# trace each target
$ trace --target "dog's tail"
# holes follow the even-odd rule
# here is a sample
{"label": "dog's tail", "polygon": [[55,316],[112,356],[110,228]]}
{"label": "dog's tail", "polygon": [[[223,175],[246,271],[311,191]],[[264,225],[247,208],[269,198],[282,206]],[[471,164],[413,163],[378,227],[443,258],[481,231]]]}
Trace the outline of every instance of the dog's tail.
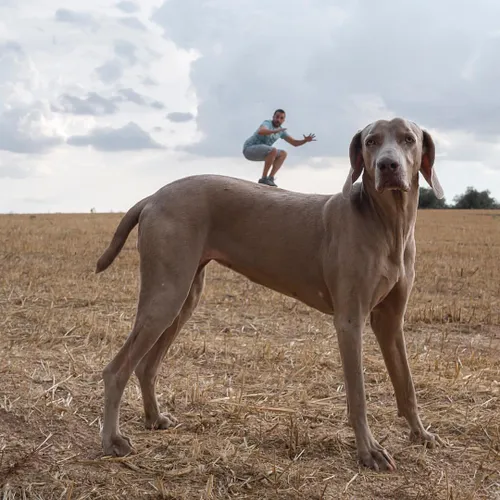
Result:
{"label": "dog's tail", "polygon": [[97,274],[107,269],[113,262],[123,247],[132,229],[138,224],[140,215],[149,200],[149,196],[140,201],[135,205],[129,209],[120,222],[108,247],[97,261],[95,273]]}

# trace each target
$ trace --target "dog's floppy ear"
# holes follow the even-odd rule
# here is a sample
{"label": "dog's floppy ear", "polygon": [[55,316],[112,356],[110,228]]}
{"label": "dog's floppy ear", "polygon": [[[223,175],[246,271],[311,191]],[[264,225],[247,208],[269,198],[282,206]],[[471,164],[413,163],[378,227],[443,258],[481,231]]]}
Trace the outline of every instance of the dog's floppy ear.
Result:
{"label": "dog's floppy ear", "polygon": [[435,147],[434,142],[431,136],[427,131],[423,130],[423,144],[420,171],[438,199],[442,199],[444,196],[444,191],[438,179],[434,169],[435,153]]}
{"label": "dog's floppy ear", "polygon": [[349,149],[350,164],[351,166],[348,176],[343,187],[342,193],[345,198],[349,197],[354,183],[360,176],[363,170],[364,166],[362,151],[362,147],[361,138],[362,132],[360,129],[354,136],[351,141]]}

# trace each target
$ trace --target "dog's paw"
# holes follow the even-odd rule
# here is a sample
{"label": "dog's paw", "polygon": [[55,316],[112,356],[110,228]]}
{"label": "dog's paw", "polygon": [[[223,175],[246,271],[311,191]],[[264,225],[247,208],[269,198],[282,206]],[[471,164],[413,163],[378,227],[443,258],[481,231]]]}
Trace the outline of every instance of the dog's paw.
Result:
{"label": "dog's paw", "polygon": [[359,462],[366,467],[378,472],[381,471],[396,471],[396,464],[394,460],[391,456],[378,442],[373,439],[366,448],[359,450],[358,455]]}
{"label": "dog's paw", "polygon": [[410,441],[413,443],[421,444],[428,448],[433,448],[445,445],[439,436],[439,435],[431,433],[423,429],[417,432],[410,432]]}
{"label": "dog's paw", "polygon": [[146,419],[145,424],[146,429],[155,430],[164,430],[173,427],[177,425],[178,421],[174,416],[168,413],[164,413],[153,419]]}
{"label": "dog's paw", "polygon": [[121,435],[117,435],[108,439],[104,439],[102,444],[105,457],[106,456],[121,457],[136,453],[129,438],[125,436]]}

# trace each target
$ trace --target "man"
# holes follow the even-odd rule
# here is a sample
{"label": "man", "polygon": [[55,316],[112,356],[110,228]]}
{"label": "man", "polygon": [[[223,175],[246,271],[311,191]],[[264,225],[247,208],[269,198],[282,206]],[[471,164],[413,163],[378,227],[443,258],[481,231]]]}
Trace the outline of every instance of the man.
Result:
{"label": "man", "polygon": [[262,176],[258,182],[270,186],[277,187],[274,181],[274,177],[283,164],[287,156],[286,151],[275,148],[273,144],[280,138],[284,140],[295,147],[300,146],[315,140],[315,134],[304,135],[302,140],[298,140],[291,137],[282,126],[285,120],[286,115],[284,109],[278,109],[274,112],[272,120],[265,120],[250,138],[246,140],[243,146],[243,154],[245,158],[251,161],[264,161],[264,166]]}

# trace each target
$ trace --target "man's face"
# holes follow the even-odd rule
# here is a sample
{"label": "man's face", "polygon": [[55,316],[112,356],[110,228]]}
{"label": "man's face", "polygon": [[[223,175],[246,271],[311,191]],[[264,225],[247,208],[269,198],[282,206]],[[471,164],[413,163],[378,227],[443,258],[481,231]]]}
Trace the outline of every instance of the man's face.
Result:
{"label": "man's face", "polygon": [[274,114],[273,119],[273,126],[276,128],[281,127],[281,126],[285,120],[285,113],[278,112]]}

